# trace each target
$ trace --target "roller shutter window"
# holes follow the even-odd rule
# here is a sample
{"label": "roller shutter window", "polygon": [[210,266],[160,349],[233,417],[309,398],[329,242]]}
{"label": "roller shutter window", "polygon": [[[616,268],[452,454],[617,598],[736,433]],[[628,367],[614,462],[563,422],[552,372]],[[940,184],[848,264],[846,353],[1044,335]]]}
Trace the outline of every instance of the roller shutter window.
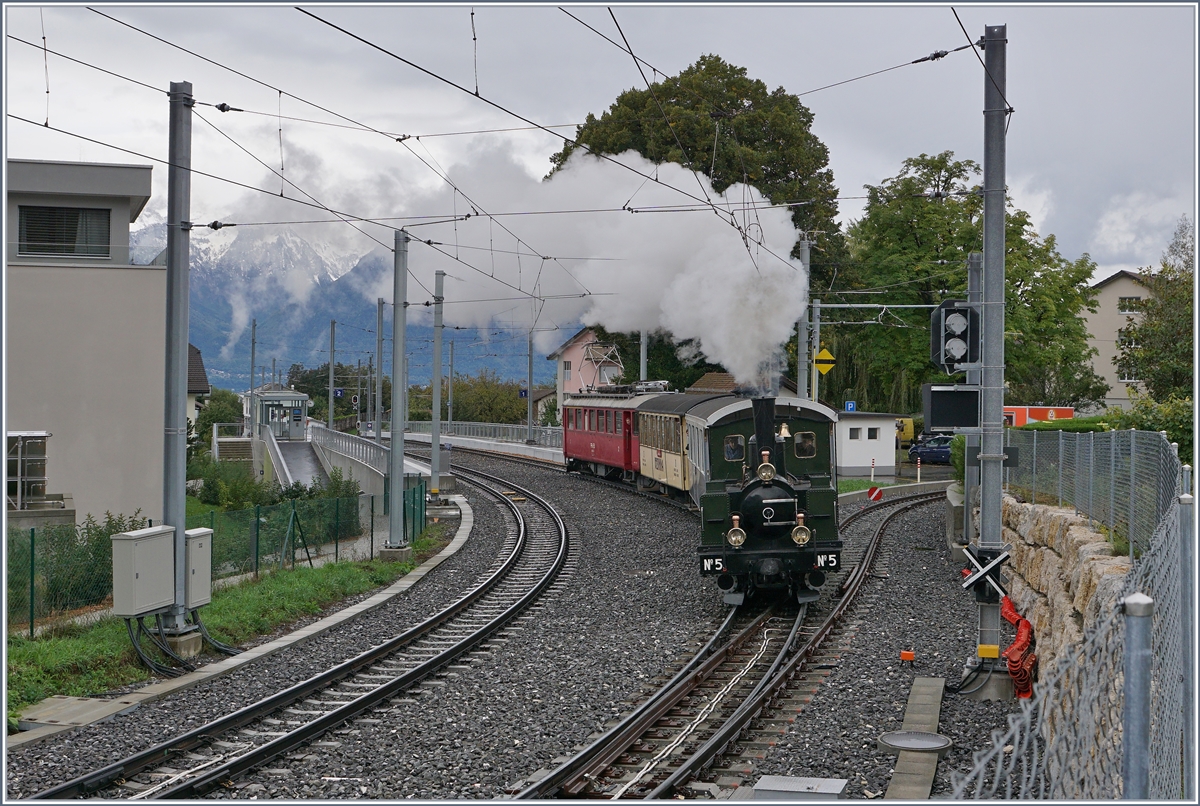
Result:
{"label": "roller shutter window", "polygon": [[19,206],[19,255],[68,255],[106,258],[110,256],[110,209]]}

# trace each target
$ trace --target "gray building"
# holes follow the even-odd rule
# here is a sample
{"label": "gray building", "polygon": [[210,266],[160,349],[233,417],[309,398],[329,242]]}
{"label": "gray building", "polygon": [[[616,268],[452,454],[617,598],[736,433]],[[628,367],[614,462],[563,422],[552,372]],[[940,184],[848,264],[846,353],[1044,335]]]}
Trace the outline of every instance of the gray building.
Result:
{"label": "gray building", "polygon": [[163,266],[130,264],[129,229],[151,197],[151,166],[61,162],[11,159],[7,161],[6,276],[5,312],[7,431],[48,431],[47,490],[72,495],[79,515],[132,514],[137,510],[158,522],[162,516],[166,272]]}
{"label": "gray building", "polygon": [[1088,345],[1097,349],[1097,353],[1093,358],[1093,369],[1109,386],[1109,391],[1104,401],[1105,406],[1130,407],[1129,387],[1135,387],[1139,393],[1145,390],[1139,379],[1121,378],[1113,362],[1119,351],[1118,332],[1131,319],[1136,320],[1141,316],[1136,305],[1150,293],[1141,282],[1137,273],[1121,270],[1091,286],[1096,292],[1096,313],[1087,313]]}

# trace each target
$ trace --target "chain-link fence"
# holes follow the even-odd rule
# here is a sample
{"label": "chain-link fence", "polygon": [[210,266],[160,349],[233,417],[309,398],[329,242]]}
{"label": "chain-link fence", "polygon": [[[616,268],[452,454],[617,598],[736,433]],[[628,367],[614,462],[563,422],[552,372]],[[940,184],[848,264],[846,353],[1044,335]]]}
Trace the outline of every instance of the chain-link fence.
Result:
{"label": "chain-link fence", "polygon": [[[1184,490],[1184,472],[1172,447],[1160,433],[1128,431],[1090,434],[1009,432],[1007,444],[1018,446],[1019,464],[1006,472],[1006,485],[1032,502],[1070,506],[1128,544],[1134,560],[1118,601],[1137,591],[1153,598],[1150,745],[1139,752],[1149,759],[1151,799],[1178,799],[1184,796],[1184,760],[1192,750],[1185,746],[1185,644],[1182,545],[1179,496]],[[971,771],[955,775],[954,798],[1112,799],[1123,796],[1123,716],[1125,704],[1125,618],[1118,606],[1087,631],[1081,645],[1060,657],[1051,669],[1042,669],[1032,699],[1024,702],[1019,713],[1010,716],[1007,730],[993,731],[991,747],[976,754]]]}
{"label": "chain-link fence", "polygon": [[[350,498],[301,499],[239,511],[202,513],[188,517],[187,528],[212,528],[212,575],[214,580],[248,577],[312,562],[373,559],[386,542],[389,528],[389,503],[385,496],[361,496]],[[109,517],[105,522],[87,521],[82,526],[64,525],[25,530],[10,529],[8,534],[6,592],[9,630],[27,630],[32,637],[40,626],[104,615],[112,604],[112,558],[111,535],[147,526],[147,519]],[[409,544],[425,529],[426,485],[417,475],[406,479],[403,544]]]}

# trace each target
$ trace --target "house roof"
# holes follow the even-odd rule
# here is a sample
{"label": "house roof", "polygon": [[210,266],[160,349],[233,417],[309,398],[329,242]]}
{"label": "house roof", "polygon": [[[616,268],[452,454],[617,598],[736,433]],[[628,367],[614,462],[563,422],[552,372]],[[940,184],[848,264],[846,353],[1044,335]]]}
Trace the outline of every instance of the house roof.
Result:
{"label": "house roof", "polygon": [[1125,270],[1118,270],[1118,271],[1097,282],[1092,285],[1092,289],[1098,289],[1122,277],[1125,277],[1142,285],[1145,285],[1138,273]]}
{"label": "house roof", "polygon": [[594,331],[589,327],[584,327],[576,333],[552,352],[547,355],[547,360],[557,360],[564,351],[581,339],[586,334],[592,334],[593,340],[597,340]]}
{"label": "house roof", "polygon": [[187,394],[206,395],[212,393],[200,350],[189,343],[188,352]]}
{"label": "house roof", "polygon": [[[704,375],[684,391],[690,394],[725,394],[732,393],[740,387],[731,373],[719,372],[709,372]],[[780,383],[782,389],[794,393],[798,391],[795,382],[785,376],[781,376]]]}
{"label": "house roof", "polygon": [[557,394],[557,388],[541,389],[537,389],[535,388],[533,392],[533,401],[535,404],[546,398]]}
{"label": "house roof", "polygon": [[7,159],[8,176],[7,193],[32,193],[77,196],[108,196],[127,197],[130,201],[130,222],[135,221],[150,198],[152,165],[144,165],[20,159]]}

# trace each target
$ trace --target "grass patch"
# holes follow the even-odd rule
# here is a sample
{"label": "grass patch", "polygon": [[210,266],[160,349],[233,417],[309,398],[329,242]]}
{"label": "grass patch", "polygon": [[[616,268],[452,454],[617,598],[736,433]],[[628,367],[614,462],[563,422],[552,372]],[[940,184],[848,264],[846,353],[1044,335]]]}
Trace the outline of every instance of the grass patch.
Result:
{"label": "grass patch", "polygon": [[839,494],[869,489],[871,487],[882,487],[893,486],[893,483],[887,482],[873,482],[868,479],[850,478],[838,480],[838,490]]}
{"label": "grass patch", "polygon": [[[332,563],[315,568],[303,566],[214,591],[211,604],[203,609],[204,624],[215,638],[234,645],[267,634],[307,616],[313,616],[338,601],[388,585],[443,548],[452,536],[448,523],[430,525],[414,543],[414,561],[403,563],[372,561]],[[27,635],[10,634],[7,639],[8,732],[15,730],[17,715],[27,706],[53,695],[90,696],[151,678],[149,673],[140,663],[131,647],[123,620],[111,618],[86,626],[66,624],[31,640]]]}
{"label": "grass patch", "polygon": [[207,504],[200,501],[198,497],[189,494],[186,497],[186,504],[185,517],[190,519],[196,516],[207,516],[211,512],[222,513],[226,511],[225,507],[218,504]]}

